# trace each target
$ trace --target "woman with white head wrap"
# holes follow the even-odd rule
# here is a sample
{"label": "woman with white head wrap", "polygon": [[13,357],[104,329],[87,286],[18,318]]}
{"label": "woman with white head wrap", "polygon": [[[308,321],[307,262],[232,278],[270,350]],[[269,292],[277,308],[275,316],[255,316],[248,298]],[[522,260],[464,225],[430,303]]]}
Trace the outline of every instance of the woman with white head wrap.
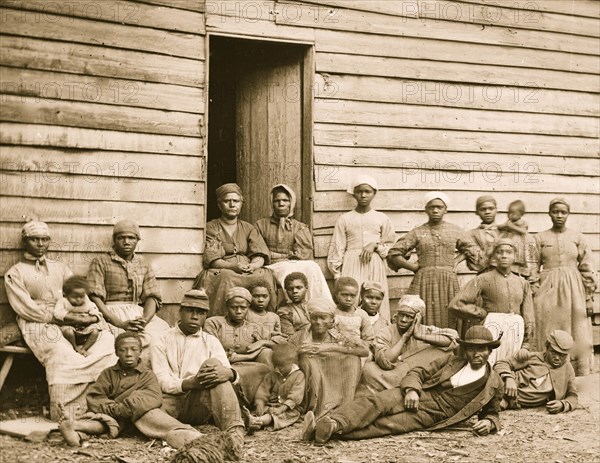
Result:
{"label": "woman with white head wrap", "polygon": [[[102,330],[96,343],[90,348],[86,357],[76,352],[71,345],[63,336],[53,314],[55,304],[62,296],[63,283],[73,275],[70,269],[59,260],[47,259],[46,255],[50,242],[50,230],[44,222],[33,221],[26,223],[22,230],[22,237],[24,252],[21,261],[11,267],[4,275],[5,285],[9,303],[17,315],[16,320],[26,343],[46,370],[46,377],[49,387],[51,419],[57,420],[60,416],[59,404],[63,404],[68,418],[74,418],[86,411],[86,392],[104,369],[114,365],[116,358],[114,354],[114,339],[109,330]],[[72,318],[80,315],[67,314],[62,323],[93,323],[99,321],[96,316],[85,316],[84,320]]]}
{"label": "woman with white head wrap", "polygon": [[390,219],[386,215],[371,208],[371,202],[374,198],[378,190],[378,183],[373,177],[366,175],[361,175],[354,178],[346,191],[353,196],[357,203],[355,208],[339,217],[336,222],[332,239],[330,243],[327,261],[327,265],[335,280],[343,276],[355,278],[359,285],[366,281],[378,281],[384,289],[385,293],[380,309],[381,318],[390,320],[389,295],[385,262],[388,252],[395,240],[394,228]]}
{"label": "woman with white head wrap", "polygon": [[570,204],[564,198],[555,198],[549,204],[549,215],[553,225],[551,229],[535,234],[536,252],[536,270],[541,269],[539,285],[534,297],[534,310],[536,322],[536,337],[539,352],[544,350],[543,342],[553,330],[559,329],[570,333],[575,342],[570,354],[576,375],[580,376],[590,374],[594,369],[594,358],[591,317],[593,313],[593,299],[597,284],[597,263],[593,261],[591,251],[582,234],[565,226],[570,212]]}
{"label": "woman with white head wrap", "polygon": [[[397,242],[390,251],[387,258],[388,264],[395,272],[401,268],[411,270],[415,275],[407,292],[409,294],[418,294],[425,302],[427,308],[426,323],[442,328],[454,328],[456,324],[455,315],[448,312],[447,306],[459,288],[455,267],[459,260],[456,251],[465,255],[469,263],[473,263],[475,258],[473,250],[475,245],[466,231],[456,225],[446,222],[443,218],[450,203],[448,196],[442,192],[436,191],[425,194],[424,207],[429,219],[427,223],[413,229]],[[415,249],[419,260],[415,263],[408,261],[408,255]]]}
{"label": "woman with white head wrap", "polygon": [[280,286],[284,288],[285,277],[292,272],[301,272],[307,277],[308,285],[307,300],[317,297],[332,298],[325,278],[319,266],[314,260],[312,235],[309,226],[293,218],[296,201],[296,193],[286,184],[277,184],[271,189],[270,196],[273,212],[272,216],[259,219],[256,223],[255,227],[264,240],[270,252],[270,264],[265,266],[273,272]]}

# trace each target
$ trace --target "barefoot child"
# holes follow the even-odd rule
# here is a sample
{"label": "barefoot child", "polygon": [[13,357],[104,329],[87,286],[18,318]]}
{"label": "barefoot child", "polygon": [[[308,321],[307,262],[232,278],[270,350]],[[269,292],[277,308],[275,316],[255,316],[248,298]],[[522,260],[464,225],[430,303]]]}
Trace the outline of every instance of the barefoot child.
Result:
{"label": "barefoot child", "polygon": [[271,347],[276,344],[285,341],[285,337],[282,334],[280,317],[275,313],[267,311],[270,301],[269,288],[266,282],[259,280],[249,286],[248,290],[252,296],[252,301],[249,310],[246,315],[246,321],[259,325],[261,329],[261,336],[267,347]]}
{"label": "barefoot child", "polygon": [[79,446],[82,440],[79,432],[94,435],[107,434],[112,438],[116,438],[124,428],[131,423],[147,437],[164,439],[171,447],[178,448],[202,435],[192,427],[183,424],[162,410],[162,393],[157,379],[153,372],[141,364],[139,359],[142,349],[142,342],[138,333],[124,332],[115,339],[115,349],[118,359],[117,364],[103,371],[87,395],[88,411],[81,419],[72,422],[64,419],[59,423],[59,428],[67,443],[72,446]]}
{"label": "barefoot child", "polygon": [[375,336],[384,329],[390,326],[390,321],[382,317],[379,311],[385,295],[383,288],[378,282],[372,281],[366,281],[361,285],[360,292],[360,308],[366,312],[374,332]]}
{"label": "barefoot child", "polygon": [[284,288],[291,302],[279,308],[277,312],[281,320],[281,326],[283,335],[290,336],[306,327],[310,326],[309,316],[307,308],[307,300],[308,283],[306,275],[300,272],[292,272],[285,277],[284,284]]}
{"label": "barefoot child", "polygon": [[89,286],[85,278],[80,276],[73,276],[66,280],[63,286],[63,291],[64,297],[59,299],[56,303],[53,314],[55,319],[63,321],[66,314],[75,314],[88,315],[97,317],[97,322],[86,326],[80,326],[76,327],[68,325],[59,326],[63,335],[71,344],[76,352],[86,357],[89,349],[93,346],[98,339],[99,333],[102,329],[102,324],[103,318],[99,310],[96,306],[88,297]]}
{"label": "barefoot child", "polygon": [[354,303],[358,294],[358,283],[353,278],[347,277],[341,277],[335,282],[334,297],[337,303],[337,307],[335,317],[336,326],[339,331],[347,335],[359,338],[370,346],[374,339],[374,333],[369,316],[363,309],[355,307]]}
{"label": "barefoot child", "polygon": [[305,387],[305,379],[304,374],[298,367],[298,356],[296,348],[287,342],[274,347],[272,359],[274,371],[266,375],[256,392],[255,401],[255,412],[257,416],[253,416],[245,411],[247,429],[249,434],[271,425],[274,431],[293,425],[300,418],[301,412],[300,407],[304,397]]}
{"label": "barefoot child", "polygon": [[[353,180],[347,191],[355,199],[357,204],[354,209],[340,216],[336,222],[327,259],[327,265],[335,280],[343,276],[351,277],[357,280],[359,284],[365,281],[379,281],[387,295],[388,290],[385,260],[389,250],[395,242],[395,234],[391,220],[384,214],[371,208],[371,203],[376,195],[378,188],[376,180],[369,176],[359,176]],[[390,319],[389,299],[385,297],[382,303],[380,313],[383,318]]]}

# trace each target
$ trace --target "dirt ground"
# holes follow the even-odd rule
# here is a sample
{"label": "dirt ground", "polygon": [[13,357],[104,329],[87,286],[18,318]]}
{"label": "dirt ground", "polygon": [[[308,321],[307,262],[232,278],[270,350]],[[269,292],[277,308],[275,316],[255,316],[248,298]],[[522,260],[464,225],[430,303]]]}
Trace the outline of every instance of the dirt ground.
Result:
{"label": "dirt ground", "polygon": [[[323,448],[299,441],[300,425],[277,432],[263,431],[246,438],[244,463],[306,463],[311,462],[334,463],[423,463],[427,462],[478,463],[486,462],[511,463],[525,462],[530,463],[600,463],[600,375],[596,373],[587,377],[577,379],[580,396],[580,407],[571,413],[556,415],[548,415],[543,408],[504,412],[501,416],[504,428],[497,434],[486,437],[477,437],[465,430],[449,430],[433,433],[421,432],[392,437],[352,442],[333,441]],[[33,443],[0,434],[0,463],[49,463],[76,462],[87,463],[119,461],[123,463],[167,462],[174,451],[160,442],[150,440],[142,436],[128,436],[113,440],[93,438],[86,442],[82,448],[74,449],[66,446],[59,434],[52,433],[46,442]],[[27,391],[27,397],[19,399],[19,391],[14,391],[8,401],[3,392],[1,415],[3,419],[35,413],[31,403],[43,403],[43,389],[33,384]],[[198,427],[204,433],[214,432],[216,428],[209,426]]]}

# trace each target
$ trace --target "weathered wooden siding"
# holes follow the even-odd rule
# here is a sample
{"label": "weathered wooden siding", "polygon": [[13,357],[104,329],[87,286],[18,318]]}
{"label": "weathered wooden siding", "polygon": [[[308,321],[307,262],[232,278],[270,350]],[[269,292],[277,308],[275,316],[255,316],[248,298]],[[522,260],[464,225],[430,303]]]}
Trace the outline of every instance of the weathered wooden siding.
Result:
{"label": "weathered wooden siding", "polygon": [[[163,314],[169,319],[168,305],[178,302],[199,269],[203,244],[205,186],[204,182],[205,42],[204,2],[200,0],[172,1],[65,2],[45,1],[27,2],[3,0],[0,50],[2,179],[2,258],[0,268],[2,274],[19,258],[20,228],[26,216],[36,217],[49,223],[52,231],[51,257],[64,260],[75,272],[85,274],[91,258],[110,247],[112,223],[122,218],[132,218],[140,223],[142,238],[138,248],[156,269],[167,307]],[[0,301],[6,309],[6,294],[1,284]]]}
{"label": "weathered wooden siding", "polygon": [[[206,3],[207,31],[273,39],[307,41],[315,44],[314,187],[313,224],[317,257],[323,269],[334,222],[341,213],[353,207],[353,201],[344,191],[350,178],[357,173],[368,173],[379,179],[381,190],[375,200],[375,207],[392,217],[398,237],[426,220],[422,210],[422,194],[431,189],[445,189],[453,202],[448,220],[471,229],[479,224],[473,211],[476,197],[489,191],[497,197],[501,222],[509,202],[519,198],[525,200],[530,231],[535,233],[550,227],[546,206],[557,194],[565,197],[573,204],[568,226],[585,232],[597,260],[600,254],[599,199],[599,130],[600,18],[598,2],[584,0],[536,2],[474,1],[307,0],[263,2],[238,1]],[[411,280],[409,271],[389,276],[392,298],[401,297]],[[461,279],[471,278],[465,267]]]}

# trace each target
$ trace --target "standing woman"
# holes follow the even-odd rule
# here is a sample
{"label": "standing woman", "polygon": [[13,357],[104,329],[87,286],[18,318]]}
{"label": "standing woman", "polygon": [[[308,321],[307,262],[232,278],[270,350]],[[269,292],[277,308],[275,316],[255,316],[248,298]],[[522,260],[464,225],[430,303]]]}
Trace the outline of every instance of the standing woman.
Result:
{"label": "standing woman", "polygon": [[[402,238],[398,240],[389,253],[387,260],[390,267],[396,271],[402,267],[416,273],[406,294],[417,294],[426,302],[426,324],[435,326],[439,328],[456,328],[456,319],[454,314],[448,311],[448,305],[459,289],[458,279],[454,268],[459,261],[456,251],[465,255],[469,263],[474,263],[473,243],[467,232],[458,226],[443,220],[449,201],[448,196],[441,191],[427,193],[424,200],[426,213],[429,219],[427,223],[413,229]],[[416,263],[410,263],[405,256],[415,248],[418,258]]]}
{"label": "standing woman", "polygon": [[327,264],[335,280],[343,276],[354,278],[360,286],[365,281],[378,281],[386,292],[380,308],[380,313],[383,318],[390,321],[389,295],[386,270],[384,259],[388,256],[388,252],[395,240],[394,228],[390,219],[386,215],[371,208],[371,203],[378,190],[377,181],[370,176],[364,175],[354,179],[347,190],[355,199],[357,203],[355,209],[344,214],[337,220],[328,253]]}
{"label": "standing woman", "polygon": [[308,282],[307,300],[317,297],[326,297],[331,299],[331,295],[324,276],[319,266],[313,259],[313,241],[310,229],[307,225],[292,218],[296,202],[295,192],[288,186],[284,184],[278,184],[273,187],[270,193],[273,212],[272,216],[263,218],[257,221],[255,226],[264,240],[270,252],[270,264],[266,267],[272,270],[280,286],[284,288],[285,277],[292,272],[300,272],[306,275]]}
{"label": "standing woman", "polygon": [[[90,298],[97,306],[109,324],[110,329],[115,337],[126,331],[134,331],[140,334],[144,349],[148,346],[152,338],[160,335],[170,327],[165,321],[155,315],[161,305],[161,295],[153,269],[135,250],[140,239],[139,225],[132,220],[126,219],[115,223],[113,230],[113,250],[96,258],[91,262],[87,277],[90,287]],[[148,359],[149,353],[144,352],[143,357]]]}
{"label": "standing woman", "polygon": [[[4,276],[6,291],[10,305],[17,315],[16,319],[26,344],[45,368],[50,398],[50,417],[55,420],[59,419],[61,404],[70,419],[76,418],[86,410],[86,392],[104,369],[114,365],[116,358],[114,351],[114,338],[108,330],[102,330],[96,343],[90,348],[86,357],[75,351],[70,343],[62,335],[58,321],[53,318],[53,311],[56,301],[62,297],[62,288],[65,281],[72,276],[71,270],[59,260],[49,260],[46,256],[50,242],[49,227],[43,222],[34,221],[26,223],[22,230],[22,240],[24,251],[21,261],[10,268]],[[90,325],[99,321],[94,315],[68,313],[61,323],[79,327]]]}
{"label": "standing woman", "polygon": [[272,271],[263,267],[270,262],[270,253],[261,235],[250,223],[238,219],[244,200],[240,187],[234,183],[228,183],[220,186],[216,191],[218,206],[221,212],[221,217],[212,220],[206,224],[206,242],[203,257],[204,270],[198,275],[193,285],[194,289],[204,288],[211,302],[209,316],[218,315],[224,316],[227,312],[225,296],[230,289],[236,287],[247,287],[254,282],[264,280],[268,285],[270,299],[268,310],[275,311],[275,305],[277,300],[275,291],[276,283]]}
{"label": "standing woman", "polygon": [[[581,376],[586,375],[593,371],[594,359],[591,318],[593,297],[597,282],[590,251],[581,233],[566,228],[566,222],[570,212],[570,205],[562,197],[551,200],[549,207],[549,214],[553,224],[552,228],[535,235],[537,254],[537,269],[541,268],[539,289],[535,292],[534,303],[538,343],[543,342],[554,329],[563,330],[571,334],[575,343],[570,355],[576,375]],[[538,344],[538,350],[542,351],[544,347]]]}

